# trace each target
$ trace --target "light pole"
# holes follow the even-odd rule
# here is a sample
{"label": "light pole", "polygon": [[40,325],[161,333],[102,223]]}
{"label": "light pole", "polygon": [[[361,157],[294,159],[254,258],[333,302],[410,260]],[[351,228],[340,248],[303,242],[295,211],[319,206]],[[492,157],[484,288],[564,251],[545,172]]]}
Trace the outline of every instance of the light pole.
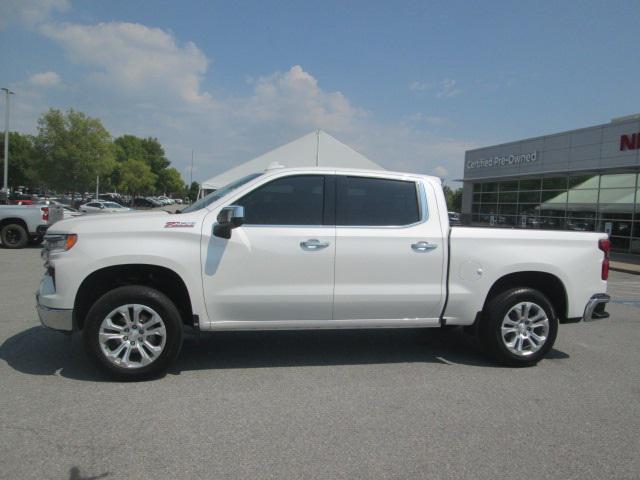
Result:
{"label": "light pole", "polygon": [[15,94],[7,88],[3,87],[1,90],[5,91],[6,97],[5,127],[4,144],[4,168],[3,187],[3,191],[8,195],[8,161],[9,149],[8,151],[9,143],[9,126],[10,104],[10,95]]}

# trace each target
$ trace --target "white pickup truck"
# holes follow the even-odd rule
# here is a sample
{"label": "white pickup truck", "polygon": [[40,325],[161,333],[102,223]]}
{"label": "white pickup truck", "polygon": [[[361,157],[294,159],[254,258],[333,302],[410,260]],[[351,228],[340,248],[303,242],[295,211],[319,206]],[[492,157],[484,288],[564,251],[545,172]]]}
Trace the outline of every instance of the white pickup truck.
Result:
{"label": "white pickup truck", "polygon": [[447,208],[439,179],[417,174],[317,168],[276,168],[244,177],[213,193],[177,214],[155,212],[98,218],[88,216],[58,222],[47,235],[43,254],[46,272],[37,293],[37,308],[43,325],[63,331],[81,330],[87,353],[106,371],[121,378],[142,378],[162,374],[179,353],[185,325],[201,331],[242,330],[381,328],[467,326],[499,361],[513,366],[535,364],[553,347],[559,323],[606,318],[609,239],[602,233],[449,227]]}
{"label": "white pickup truck", "polygon": [[0,241],[4,247],[13,249],[24,248],[29,242],[36,244],[41,242],[48,228],[64,216],[64,211],[62,206],[54,205],[0,205]]}

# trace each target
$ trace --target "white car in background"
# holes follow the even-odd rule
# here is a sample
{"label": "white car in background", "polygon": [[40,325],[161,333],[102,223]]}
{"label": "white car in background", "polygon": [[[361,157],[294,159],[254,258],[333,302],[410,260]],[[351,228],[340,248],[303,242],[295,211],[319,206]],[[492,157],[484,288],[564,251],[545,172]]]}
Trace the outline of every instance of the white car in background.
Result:
{"label": "white car in background", "polygon": [[80,216],[83,214],[79,211],[71,207],[64,205],[63,207],[64,219]]}
{"label": "white car in background", "polygon": [[132,211],[132,208],[124,207],[118,203],[106,201],[92,201],[80,206],[80,212],[85,213],[121,213],[128,212]]}
{"label": "white car in background", "polygon": [[160,196],[155,199],[164,205],[170,205],[175,203],[175,201],[165,196]]}

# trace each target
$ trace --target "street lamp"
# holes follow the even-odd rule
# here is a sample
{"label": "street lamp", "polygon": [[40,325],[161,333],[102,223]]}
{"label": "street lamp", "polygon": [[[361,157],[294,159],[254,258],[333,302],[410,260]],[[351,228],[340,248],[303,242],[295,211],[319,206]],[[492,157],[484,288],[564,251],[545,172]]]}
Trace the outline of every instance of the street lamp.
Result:
{"label": "street lamp", "polygon": [[3,187],[3,191],[8,195],[8,161],[9,149],[8,151],[9,143],[9,126],[10,104],[10,95],[15,93],[4,87],[0,89],[5,92],[6,96],[5,128],[4,141],[4,168]]}

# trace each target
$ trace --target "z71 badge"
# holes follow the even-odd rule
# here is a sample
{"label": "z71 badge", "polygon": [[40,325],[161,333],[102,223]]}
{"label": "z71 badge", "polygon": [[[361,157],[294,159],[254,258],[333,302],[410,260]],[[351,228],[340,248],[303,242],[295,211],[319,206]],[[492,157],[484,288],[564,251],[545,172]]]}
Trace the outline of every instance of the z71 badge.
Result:
{"label": "z71 badge", "polygon": [[193,228],[197,222],[193,221],[195,222],[166,222],[164,228]]}

